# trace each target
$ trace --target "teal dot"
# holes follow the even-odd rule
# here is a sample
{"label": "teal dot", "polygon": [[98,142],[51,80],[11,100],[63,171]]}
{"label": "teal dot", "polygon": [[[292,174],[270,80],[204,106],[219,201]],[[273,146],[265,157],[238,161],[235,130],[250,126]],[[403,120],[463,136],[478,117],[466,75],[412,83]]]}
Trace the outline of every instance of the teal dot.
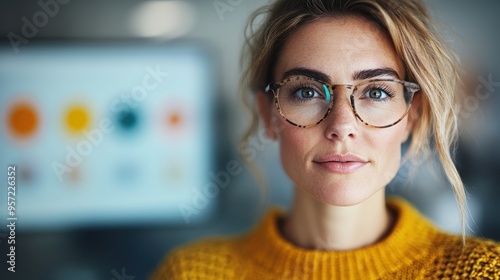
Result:
{"label": "teal dot", "polygon": [[117,121],[118,127],[125,131],[131,131],[137,128],[139,124],[139,118],[138,113],[134,110],[130,108],[125,108],[127,109],[123,109],[117,113]]}

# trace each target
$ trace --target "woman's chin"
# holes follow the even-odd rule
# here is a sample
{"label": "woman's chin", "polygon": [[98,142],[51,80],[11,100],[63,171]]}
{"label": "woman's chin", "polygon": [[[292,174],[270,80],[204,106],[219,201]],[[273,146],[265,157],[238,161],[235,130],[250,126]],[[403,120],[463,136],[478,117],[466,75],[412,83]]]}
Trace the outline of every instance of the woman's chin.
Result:
{"label": "woman's chin", "polygon": [[337,184],[333,185],[329,185],[324,187],[315,187],[306,191],[315,199],[323,203],[328,204],[334,206],[353,206],[359,204],[363,202],[377,192],[377,190],[369,191],[372,188],[367,188],[366,185],[362,186],[353,184],[346,185],[344,184]]}

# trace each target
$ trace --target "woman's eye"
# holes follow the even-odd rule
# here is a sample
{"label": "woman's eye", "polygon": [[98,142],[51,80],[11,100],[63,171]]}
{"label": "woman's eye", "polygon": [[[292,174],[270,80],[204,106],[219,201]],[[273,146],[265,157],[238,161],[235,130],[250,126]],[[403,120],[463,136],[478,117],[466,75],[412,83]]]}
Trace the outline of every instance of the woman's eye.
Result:
{"label": "woman's eye", "polygon": [[375,89],[371,89],[366,93],[366,97],[373,99],[384,99],[388,97],[388,95],[384,90],[373,88]]}
{"label": "woman's eye", "polygon": [[314,90],[310,88],[301,88],[303,89],[299,89],[295,94],[299,97],[302,98],[307,99],[319,96],[319,94]]}

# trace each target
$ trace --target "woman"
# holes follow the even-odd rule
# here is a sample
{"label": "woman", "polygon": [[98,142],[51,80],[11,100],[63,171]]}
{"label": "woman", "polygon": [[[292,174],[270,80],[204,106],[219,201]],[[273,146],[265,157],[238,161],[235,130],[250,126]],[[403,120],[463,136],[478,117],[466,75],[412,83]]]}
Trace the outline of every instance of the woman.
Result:
{"label": "woman", "polygon": [[457,134],[456,111],[460,82],[454,56],[436,35],[423,3],[417,0],[278,0],[255,15],[267,14],[263,23],[247,40],[246,54],[249,59],[244,81],[254,93],[257,110],[269,137],[279,143],[282,166],[294,183],[295,195],[292,209],[286,214],[278,210],[271,210],[258,227],[243,237],[207,240],[173,251],[154,274],[155,279],[500,279],[500,246],[495,242],[472,237],[456,236],[440,231],[402,199],[385,199],[384,188],[397,173],[401,159],[401,144],[411,137],[408,157],[416,157],[433,145],[458,199],[463,221],[466,207],[463,185],[451,159],[450,148]]}

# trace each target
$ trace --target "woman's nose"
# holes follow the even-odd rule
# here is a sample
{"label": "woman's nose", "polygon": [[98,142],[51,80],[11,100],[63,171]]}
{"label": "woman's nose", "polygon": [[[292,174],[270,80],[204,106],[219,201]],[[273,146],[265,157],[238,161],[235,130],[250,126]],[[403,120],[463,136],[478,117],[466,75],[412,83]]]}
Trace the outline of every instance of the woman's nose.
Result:
{"label": "woman's nose", "polygon": [[357,133],[357,120],[350,102],[349,95],[350,89],[343,87],[337,87],[331,95],[332,103],[331,112],[324,121],[326,126],[325,131],[325,137],[334,140],[343,140],[356,137]]}

